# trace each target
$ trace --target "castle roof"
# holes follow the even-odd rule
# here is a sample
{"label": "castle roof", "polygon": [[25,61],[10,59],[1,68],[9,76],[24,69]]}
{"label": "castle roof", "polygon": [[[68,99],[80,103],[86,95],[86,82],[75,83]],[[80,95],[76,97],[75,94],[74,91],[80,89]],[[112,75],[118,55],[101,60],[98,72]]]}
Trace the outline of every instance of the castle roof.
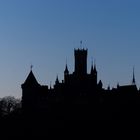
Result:
{"label": "castle roof", "polygon": [[125,85],[123,86],[119,86],[118,89],[124,92],[129,93],[127,92],[137,91],[137,86],[135,85]]}
{"label": "castle roof", "polygon": [[39,85],[32,71],[33,70],[31,70],[28,76],[27,77],[27,78],[24,83],[24,85]]}

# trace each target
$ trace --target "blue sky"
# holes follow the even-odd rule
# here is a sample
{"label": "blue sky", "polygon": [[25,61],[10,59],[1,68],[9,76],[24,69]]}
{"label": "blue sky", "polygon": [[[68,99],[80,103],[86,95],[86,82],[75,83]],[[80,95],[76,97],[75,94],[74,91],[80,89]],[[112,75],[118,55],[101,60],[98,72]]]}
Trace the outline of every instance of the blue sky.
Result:
{"label": "blue sky", "polygon": [[57,73],[61,81],[63,78],[63,72],[65,67],[66,59],[67,59],[70,72],[73,72],[74,67],[73,52],[74,48],[78,48],[80,45],[80,40],[83,40],[83,47],[88,48],[88,70],[90,71],[91,58],[95,57],[98,71],[98,79],[102,80],[105,88],[110,84],[111,87],[116,87],[118,82],[122,85],[131,83],[133,66],[135,66],[135,71],[137,86],[140,87],[140,15],[140,0],[0,0],[0,97],[10,95],[18,97],[21,97],[22,93],[21,89],[21,85],[25,80],[30,70],[30,65],[34,64],[33,71],[37,79],[42,85],[46,84],[54,83]]}

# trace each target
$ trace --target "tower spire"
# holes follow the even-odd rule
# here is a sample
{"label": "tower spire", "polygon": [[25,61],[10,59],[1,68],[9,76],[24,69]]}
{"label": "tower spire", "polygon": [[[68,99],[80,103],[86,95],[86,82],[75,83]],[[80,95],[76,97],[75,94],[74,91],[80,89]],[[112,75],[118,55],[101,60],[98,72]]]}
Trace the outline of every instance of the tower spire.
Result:
{"label": "tower spire", "polygon": [[96,59],[94,59],[94,70],[96,70]]}
{"label": "tower spire", "polygon": [[32,72],[33,66],[33,65],[31,64],[30,69]]}
{"label": "tower spire", "polygon": [[33,86],[38,85],[39,85],[32,71],[32,68],[31,70],[23,85]]}
{"label": "tower spire", "polygon": [[57,74],[55,83],[56,85],[60,83],[59,82],[58,74]]}
{"label": "tower spire", "polygon": [[80,44],[80,48],[82,48],[82,43],[83,43],[81,39]]}
{"label": "tower spire", "polygon": [[94,72],[93,63],[93,58],[91,58],[91,74],[95,73]]}
{"label": "tower spire", "polygon": [[91,70],[91,74],[97,74],[96,65],[96,61],[94,59],[94,66],[93,63],[93,57],[92,59]]}
{"label": "tower spire", "polygon": [[136,84],[135,75],[135,68],[133,66],[133,75],[132,84],[135,85]]}
{"label": "tower spire", "polygon": [[67,58],[66,60],[66,64],[64,73],[66,74],[70,74],[69,73],[67,62]]}

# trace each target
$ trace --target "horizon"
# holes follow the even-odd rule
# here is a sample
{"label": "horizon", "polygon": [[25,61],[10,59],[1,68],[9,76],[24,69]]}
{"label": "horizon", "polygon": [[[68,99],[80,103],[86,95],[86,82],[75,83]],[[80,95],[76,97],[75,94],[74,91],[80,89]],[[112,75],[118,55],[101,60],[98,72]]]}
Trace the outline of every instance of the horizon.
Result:
{"label": "horizon", "polygon": [[116,87],[118,82],[121,85],[131,84],[133,76],[133,67],[135,67],[135,72],[136,84],[139,89],[140,85],[140,62],[139,64],[140,56],[139,54],[140,50],[140,19],[139,15],[140,11],[139,4],[140,6],[140,1],[136,0],[119,0],[115,1],[109,0],[76,0],[78,1],[70,0],[23,0],[0,0],[0,17],[1,21],[0,28],[1,29],[0,36],[0,63],[1,67],[0,72],[0,98],[6,96],[14,96],[19,98],[22,94],[21,85],[26,79],[30,71],[30,66],[33,65],[33,72],[36,78],[41,85],[50,85],[50,83],[54,84],[57,74],[59,77],[60,81],[63,80],[63,74],[66,62],[66,60],[71,74],[74,70],[74,57],[73,52],[74,48],[80,48],[80,42],[82,39],[82,48],[88,48],[88,73],[90,70],[92,59],[96,59],[96,63],[98,74],[98,81],[102,80],[104,88],[110,87]]}

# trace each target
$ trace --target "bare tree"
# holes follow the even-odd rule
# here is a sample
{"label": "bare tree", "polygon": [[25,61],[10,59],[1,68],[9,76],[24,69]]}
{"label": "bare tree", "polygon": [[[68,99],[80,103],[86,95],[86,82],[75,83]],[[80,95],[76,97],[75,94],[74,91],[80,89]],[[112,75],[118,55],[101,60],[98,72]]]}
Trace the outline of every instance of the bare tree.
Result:
{"label": "bare tree", "polygon": [[0,100],[0,113],[3,115],[7,115],[14,111],[15,110],[21,108],[21,103],[20,99],[16,99],[15,97],[11,96],[7,96],[3,98]]}

